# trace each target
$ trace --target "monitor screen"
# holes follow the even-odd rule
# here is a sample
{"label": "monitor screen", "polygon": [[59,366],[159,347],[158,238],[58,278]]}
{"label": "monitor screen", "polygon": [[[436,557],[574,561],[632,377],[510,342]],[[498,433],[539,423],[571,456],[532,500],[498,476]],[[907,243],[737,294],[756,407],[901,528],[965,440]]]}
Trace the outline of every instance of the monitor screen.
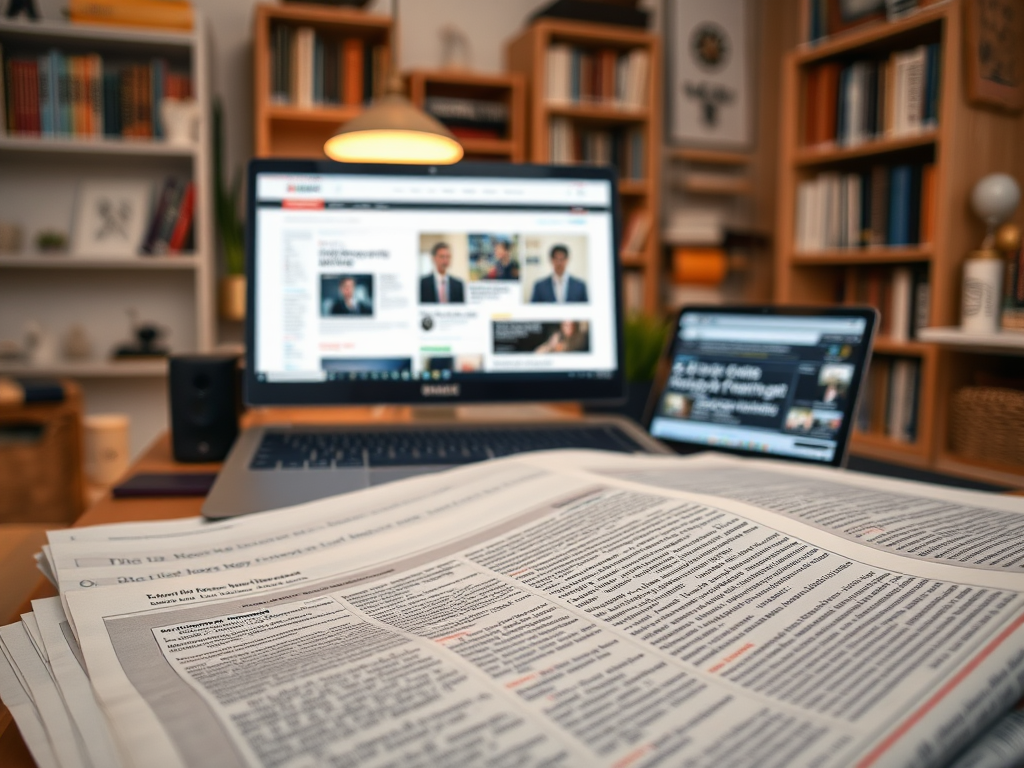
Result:
{"label": "monitor screen", "polygon": [[750,454],[762,454],[836,465],[842,460],[862,375],[868,359],[875,315],[871,309],[804,310],[789,308],[752,308],[745,310],[698,308],[681,311],[660,380],[661,394],[648,418],[650,434],[674,444],[714,448]]}
{"label": "monitor screen", "polygon": [[444,399],[480,401],[612,398],[621,393],[616,206],[615,185],[609,171],[468,163],[449,167],[365,166],[323,162],[254,161],[250,169],[249,261],[250,265],[248,393],[252,403],[410,402]]}

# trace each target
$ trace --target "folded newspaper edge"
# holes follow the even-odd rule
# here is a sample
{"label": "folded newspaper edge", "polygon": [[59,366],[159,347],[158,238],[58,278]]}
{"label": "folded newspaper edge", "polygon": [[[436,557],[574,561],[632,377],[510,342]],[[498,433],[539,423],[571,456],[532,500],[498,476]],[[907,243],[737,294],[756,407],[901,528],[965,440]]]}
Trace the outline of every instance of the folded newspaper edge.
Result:
{"label": "folded newspaper edge", "polygon": [[39,563],[57,580],[60,597],[36,602],[20,623],[0,629],[0,692],[40,766],[177,766],[445,764],[598,765],[947,765],[1014,765],[1024,758],[1024,718],[1011,709],[1024,690],[1024,501],[780,462],[719,457],[631,457],[587,451],[555,451],[511,457],[219,524],[194,520],[122,524],[52,532]]}

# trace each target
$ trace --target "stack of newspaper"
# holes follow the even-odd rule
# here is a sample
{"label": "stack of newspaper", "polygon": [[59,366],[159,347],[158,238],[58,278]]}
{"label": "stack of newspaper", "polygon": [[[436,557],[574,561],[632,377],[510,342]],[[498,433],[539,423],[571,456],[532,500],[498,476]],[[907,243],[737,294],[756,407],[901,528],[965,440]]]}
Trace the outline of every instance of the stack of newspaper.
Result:
{"label": "stack of newspaper", "polygon": [[36,601],[20,623],[1,628],[0,691],[39,765],[63,768],[122,766],[618,766],[969,766],[1018,764],[1024,754],[1020,713],[1010,712],[1024,690],[1024,501],[770,461],[706,456],[682,458],[562,451],[509,457],[282,510],[211,524],[192,519],[52,531],[40,564],[58,586],[60,597]]}

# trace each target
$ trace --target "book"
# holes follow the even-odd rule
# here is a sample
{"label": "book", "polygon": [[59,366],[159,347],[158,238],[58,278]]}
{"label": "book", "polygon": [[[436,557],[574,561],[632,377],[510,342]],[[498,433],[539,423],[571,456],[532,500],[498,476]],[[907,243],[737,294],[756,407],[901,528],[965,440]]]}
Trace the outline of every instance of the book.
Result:
{"label": "book", "polygon": [[342,42],[342,70],[341,77],[343,84],[343,100],[346,105],[357,105],[362,103],[364,99],[363,91],[364,77],[364,41],[359,38],[348,38]]}
{"label": "book", "polygon": [[914,281],[911,267],[895,267],[892,272],[890,296],[889,323],[889,338],[894,341],[901,342],[908,341],[912,336],[912,323]]}
{"label": "book", "polygon": [[652,217],[646,209],[638,209],[631,213],[625,225],[621,252],[633,255],[640,254],[645,248],[652,224]]}
{"label": "book", "polygon": [[911,243],[911,215],[912,175],[911,166],[903,164],[891,167],[889,171],[889,203],[887,245],[906,245]]}
{"label": "book", "polygon": [[167,252],[174,254],[180,253],[186,245],[191,230],[194,213],[195,189],[193,182],[189,181],[185,187],[172,232],[167,243]]}
{"label": "book", "polygon": [[178,31],[191,31],[194,26],[194,15],[192,4],[184,0],[68,0],[68,15],[71,22],[76,23],[97,24],[157,28]]}

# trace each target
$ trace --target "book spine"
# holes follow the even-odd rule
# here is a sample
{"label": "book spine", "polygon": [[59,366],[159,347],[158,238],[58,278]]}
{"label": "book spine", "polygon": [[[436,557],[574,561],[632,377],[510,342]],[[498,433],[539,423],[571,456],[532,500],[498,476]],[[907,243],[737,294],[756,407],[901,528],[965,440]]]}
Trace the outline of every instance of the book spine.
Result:
{"label": "book spine", "polygon": [[38,98],[40,106],[40,132],[43,137],[54,136],[53,104],[53,93],[50,87],[50,60],[48,55],[38,56],[37,67],[38,87]]}
{"label": "book spine", "polygon": [[104,80],[104,134],[109,137],[119,137],[121,133],[120,74],[115,71],[108,71],[103,74]]}
{"label": "book spine", "polygon": [[195,189],[193,182],[188,182],[184,191],[175,224],[171,235],[168,241],[167,249],[169,253],[180,253],[185,245],[192,225],[194,206]]}
{"label": "book spine", "polygon": [[98,137],[103,136],[105,131],[104,116],[104,101],[103,64],[101,56],[97,54],[93,54],[88,57],[90,89],[90,102],[92,135]]}
{"label": "book spine", "polygon": [[34,61],[24,61],[24,90],[26,101],[26,129],[28,134],[36,136],[40,135],[40,128],[41,124],[38,85],[38,63]]}
{"label": "book spine", "polygon": [[136,137],[134,94],[135,65],[130,65],[122,68],[120,75],[121,135],[125,137]]}
{"label": "book spine", "polygon": [[181,0],[162,0],[158,2],[151,0],[68,0],[68,13],[70,20],[75,23],[89,23],[122,26],[144,27],[188,31],[194,27],[194,15],[191,3]]}
{"label": "book spine", "polygon": [[165,96],[164,85],[166,80],[167,64],[165,60],[157,58],[152,60],[150,68],[151,80],[150,86],[151,92],[151,102],[150,119],[153,137],[159,139],[164,138],[164,129],[161,114],[161,105]]}
{"label": "book spine", "polygon": [[891,286],[890,320],[890,338],[895,341],[903,342],[908,340],[911,336],[911,322],[913,283],[912,273],[910,267],[898,267],[893,270]]}
{"label": "book spine", "polygon": [[0,43],[0,137],[12,132],[9,117],[11,113],[7,98],[10,92],[10,88],[7,62],[5,61],[2,43]]}
{"label": "book spine", "polygon": [[901,165],[890,168],[890,190],[888,232],[887,241],[889,245],[909,245],[910,219],[911,171],[910,166]]}
{"label": "book spine", "polygon": [[353,106],[363,103],[363,89],[364,77],[363,73],[364,61],[364,42],[358,38],[350,38],[343,41],[343,80],[344,104]]}
{"label": "book spine", "polygon": [[373,98],[374,90],[374,63],[372,49],[370,45],[365,45],[363,49],[363,65],[361,70],[363,78],[362,93],[362,99],[364,104],[369,104]]}

